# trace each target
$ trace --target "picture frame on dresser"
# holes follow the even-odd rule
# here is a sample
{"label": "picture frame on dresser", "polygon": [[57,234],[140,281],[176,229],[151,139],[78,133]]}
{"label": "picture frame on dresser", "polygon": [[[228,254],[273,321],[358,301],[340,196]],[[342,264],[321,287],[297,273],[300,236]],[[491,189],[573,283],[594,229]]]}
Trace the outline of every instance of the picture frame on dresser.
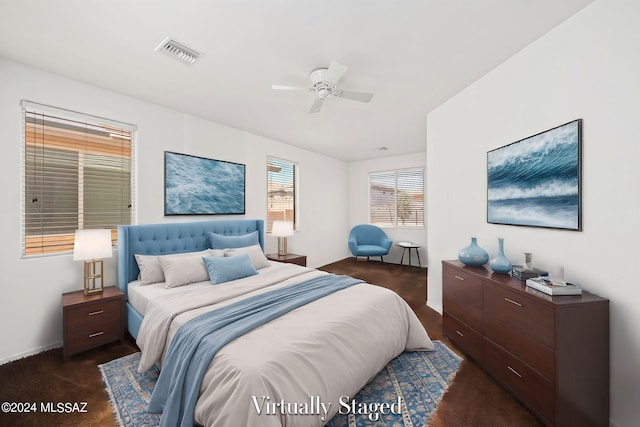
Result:
{"label": "picture frame on dresser", "polygon": [[232,162],[173,152],[164,151],[164,216],[183,215],[245,215],[246,165]]}
{"label": "picture frame on dresser", "polygon": [[582,231],[581,188],[582,119],[577,119],[493,150],[487,152],[487,223],[550,228]]}

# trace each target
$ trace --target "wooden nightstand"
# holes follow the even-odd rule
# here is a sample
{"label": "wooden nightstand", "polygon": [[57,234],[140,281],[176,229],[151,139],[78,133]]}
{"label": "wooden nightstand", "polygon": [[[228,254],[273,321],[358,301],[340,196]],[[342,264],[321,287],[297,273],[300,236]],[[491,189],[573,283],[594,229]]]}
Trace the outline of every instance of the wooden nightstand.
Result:
{"label": "wooden nightstand", "polygon": [[283,256],[281,256],[275,253],[265,255],[268,260],[295,264],[306,267],[306,263],[307,255],[301,255],[289,253]]}
{"label": "wooden nightstand", "polygon": [[64,342],[63,353],[64,360],[68,360],[69,356],[118,340],[123,342],[125,327],[124,294],[116,287],[104,287],[104,293],[85,296],[82,291],[69,292],[62,295],[63,317],[63,338]]}

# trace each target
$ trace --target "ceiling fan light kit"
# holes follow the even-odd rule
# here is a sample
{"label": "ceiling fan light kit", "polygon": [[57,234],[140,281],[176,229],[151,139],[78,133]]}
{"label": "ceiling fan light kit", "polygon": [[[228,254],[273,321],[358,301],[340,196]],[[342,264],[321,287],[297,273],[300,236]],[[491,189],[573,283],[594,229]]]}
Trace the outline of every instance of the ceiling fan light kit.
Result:
{"label": "ceiling fan light kit", "polygon": [[327,75],[328,69],[326,68],[322,68],[314,70],[310,73],[309,78],[312,84],[320,83],[326,80],[325,76]]}
{"label": "ceiling fan light kit", "polygon": [[337,88],[336,85],[349,68],[332,60],[328,68],[320,68],[312,71],[309,76],[311,84],[311,88],[305,88],[282,85],[272,85],[272,89],[279,90],[299,90],[312,91],[316,92],[317,96],[308,113],[316,113],[320,111],[325,99],[332,96],[348,99],[360,102],[368,103],[374,95],[370,93],[352,91],[348,91]]}

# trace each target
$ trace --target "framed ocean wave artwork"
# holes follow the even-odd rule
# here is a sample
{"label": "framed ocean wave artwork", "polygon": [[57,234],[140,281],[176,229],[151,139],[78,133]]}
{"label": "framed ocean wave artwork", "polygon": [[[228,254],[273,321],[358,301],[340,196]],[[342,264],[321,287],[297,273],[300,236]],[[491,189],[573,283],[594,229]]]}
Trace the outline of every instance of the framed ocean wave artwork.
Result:
{"label": "framed ocean wave artwork", "polygon": [[164,211],[165,216],[178,215],[234,215],[245,214],[245,185],[246,173],[244,164],[212,159],[190,155],[164,151],[164,167],[165,171],[164,180]]}
{"label": "framed ocean wave artwork", "polygon": [[490,151],[487,154],[487,173],[488,177],[487,196],[487,223],[553,228],[580,231],[582,227],[581,220],[581,166],[582,120],[578,119]]}

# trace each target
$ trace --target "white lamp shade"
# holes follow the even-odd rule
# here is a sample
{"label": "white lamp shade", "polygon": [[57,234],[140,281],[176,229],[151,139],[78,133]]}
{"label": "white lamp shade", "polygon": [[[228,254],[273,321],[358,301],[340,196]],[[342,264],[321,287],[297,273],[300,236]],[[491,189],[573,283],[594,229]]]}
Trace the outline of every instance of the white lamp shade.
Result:
{"label": "white lamp shade", "polygon": [[111,230],[107,229],[87,229],[83,230],[76,230],[75,235],[73,261],[109,258],[112,257],[112,251]]}
{"label": "white lamp shade", "polygon": [[286,237],[294,235],[293,223],[288,221],[274,221],[272,226],[272,230],[271,235],[279,237]]}

